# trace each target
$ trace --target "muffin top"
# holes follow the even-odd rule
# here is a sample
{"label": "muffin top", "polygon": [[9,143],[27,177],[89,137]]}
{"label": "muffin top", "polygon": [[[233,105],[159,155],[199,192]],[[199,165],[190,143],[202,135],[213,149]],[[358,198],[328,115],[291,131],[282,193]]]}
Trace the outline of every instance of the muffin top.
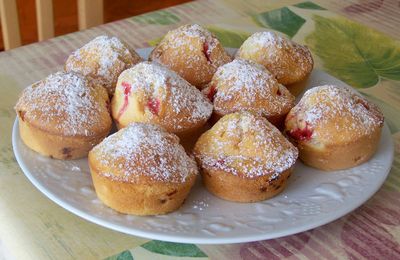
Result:
{"label": "muffin top", "polygon": [[226,115],[222,118],[208,131],[201,136],[197,142],[194,149],[194,155],[202,168],[220,170],[245,178],[254,178],[259,176],[270,175],[272,179],[282,172],[292,167],[296,161],[298,154],[297,148],[292,145],[276,128],[263,117],[257,116],[249,112],[239,112]]}
{"label": "muffin top", "polygon": [[261,64],[267,68],[276,78],[280,83],[285,85],[294,83],[303,79],[313,70],[313,59],[311,53],[308,48],[292,41],[284,37],[269,31],[253,33],[241,46],[236,55],[236,58],[249,59]]}
{"label": "muffin top", "polygon": [[294,106],[295,97],[282,85],[278,82],[270,72],[261,65],[249,60],[237,59],[220,67],[214,75],[209,87],[203,91],[213,101],[214,109],[217,113],[222,115],[238,111],[249,111],[262,116],[274,116],[288,113],[290,109]]}
{"label": "muffin top", "polygon": [[125,128],[106,138],[99,144],[93,148],[89,155],[90,166],[95,169],[103,176],[119,181],[134,183],[143,183],[162,182],[181,183],[194,176],[198,173],[195,161],[187,155],[184,149],[179,143],[179,138],[175,135],[167,132],[157,125],[141,123],[131,123]]}
{"label": "muffin top", "polygon": [[190,83],[197,87],[201,88],[210,81],[217,68],[231,60],[231,58],[226,52],[216,37],[209,31],[197,24],[189,24],[170,31],[165,36],[159,44],[158,44],[150,55],[150,60],[156,61],[165,65],[176,72]]}
{"label": "muffin top", "polygon": [[142,62],[125,71],[120,75],[112,103],[112,109],[113,117],[123,126],[131,122],[145,122],[158,124],[162,126],[167,130],[173,132],[179,132],[184,131],[200,124],[204,124],[211,115],[212,111],[212,105],[206,97],[196,88],[190,84],[174,72],[160,64],[149,62]]}
{"label": "muffin top", "polygon": [[[187,24],[170,31],[167,33],[163,40],[167,43],[169,48],[176,49],[182,46],[187,44],[186,39],[193,39],[207,45],[207,49],[205,55],[209,54],[216,48],[219,43],[218,39],[209,31],[197,24]],[[191,51],[196,51],[196,46],[192,45],[193,46],[188,46]]]}
{"label": "muffin top", "polygon": [[291,110],[287,116],[285,124],[287,134],[293,139],[299,142],[313,142],[326,145],[333,144],[344,144],[363,136],[368,135],[372,133],[383,126],[384,118],[382,113],[377,106],[367,100],[352,90],[348,88],[331,85],[325,85],[323,86],[315,87],[307,91],[297,105]]}
{"label": "muffin top", "polygon": [[68,136],[95,136],[100,133],[104,133],[104,129],[109,129],[111,125],[111,118],[109,112],[109,99],[105,88],[93,86],[86,78],[79,74],[71,72],[57,72],[40,81],[39,81],[24,89],[15,107],[20,119],[28,122],[35,127],[52,134],[56,134]]}
{"label": "muffin top", "polygon": [[73,52],[68,58],[65,65],[65,71],[71,71],[78,72],[90,78],[93,82],[106,88],[111,96],[114,92],[115,86],[118,77],[121,72],[126,69],[141,61],[140,56],[135,51],[131,50],[117,38],[103,35],[97,37],[79,49]]}

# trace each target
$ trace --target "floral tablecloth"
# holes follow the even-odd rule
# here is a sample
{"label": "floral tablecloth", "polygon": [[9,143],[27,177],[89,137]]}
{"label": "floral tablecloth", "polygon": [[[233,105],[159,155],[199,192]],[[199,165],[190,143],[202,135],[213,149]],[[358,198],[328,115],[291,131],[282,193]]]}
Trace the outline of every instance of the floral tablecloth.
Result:
{"label": "floral tablecloth", "polygon": [[[0,258],[11,259],[175,259],[207,258],[214,259],[337,259],[400,259],[400,72],[400,2],[383,0],[357,1],[276,1],[202,0],[104,25],[88,30],[71,34],[4,52],[0,54]],[[11,145],[11,131],[15,115],[13,107],[21,90],[26,86],[60,69],[69,53],[96,36],[104,33],[118,36],[135,48],[142,48],[156,44],[167,31],[184,23],[201,23],[214,33],[226,47],[237,47],[253,32],[270,29],[282,32],[294,40],[308,45],[314,54],[317,67],[348,83],[381,107],[384,113],[395,143],[395,159],[388,178],[380,190],[365,204],[350,214],[322,227],[288,237],[242,244],[210,245],[179,244],[145,239],[119,233],[96,225],[79,218],[53,203],[43,195],[27,180],[15,160]]]}

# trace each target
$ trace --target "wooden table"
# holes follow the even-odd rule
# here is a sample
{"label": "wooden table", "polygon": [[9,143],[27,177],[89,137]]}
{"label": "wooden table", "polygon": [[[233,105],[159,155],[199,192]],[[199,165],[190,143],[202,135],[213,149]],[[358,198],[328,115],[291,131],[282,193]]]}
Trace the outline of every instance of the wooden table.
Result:
{"label": "wooden table", "polygon": [[[85,31],[75,33],[0,53],[0,250],[6,259],[93,259],[104,258],[114,255],[115,259],[141,259],[145,258],[164,259],[180,254],[215,259],[276,259],[281,258],[298,259],[343,258],[400,259],[400,115],[400,30],[400,3],[396,1],[320,1],[299,3],[295,1],[272,1],[206,0],[194,2],[104,25]],[[62,68],[65,59],[71,52],[96,36],[104,33],[118,36],[135,48],[149,47],[169,30],[183,24],[195,22],[207,26],[221,41],[225,47],[238,47],[244,39],[253,32],[264,30],[268,27],[286,33],[295,40],[309,45],[316,59],[316,66],[353,86],[381,107],[384,113],[395,143],[395,160],[388,178],[380,190],[365,204],[354,212],[331,223],[309,231],[287,237],[250,243],[223,245],[190,245],[158,242],[118,233],[83,220],[53,203],[36,189],[26,178],[15,161],[11,145],[12,124],[15,118],[13,107],[22,88]],[[355,68],[359,73],[351,73]],[[350,51],[356,47],[358,52]],[[328,39],[336,39],[334,43]]]}

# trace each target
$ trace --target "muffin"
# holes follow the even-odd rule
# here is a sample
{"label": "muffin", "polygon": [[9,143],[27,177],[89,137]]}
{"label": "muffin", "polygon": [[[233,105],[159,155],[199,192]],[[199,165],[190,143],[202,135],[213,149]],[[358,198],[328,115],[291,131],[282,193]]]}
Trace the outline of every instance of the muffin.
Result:
{"label": "muffin", "polygon": [[160,43],[156,46],[150,55],[150,60],[161,63],[177,73],[191,84],[201,89],[209,82],[219,66],[231,61],[231,57],[227,53],[218,40],[211,32],[196,24],[185,25],[178,28],[167,33]]}
{"label": "muffin", "polygon": [[138,215],[151,215],[164,214],[178,209],[183,203],[195,181],[198,171],[195,161],[186,154],[183,148],[179,143],[179,138],[175,135],[167,132],[157,125],[138,123],[133,123],[108,137],[90,151],[88,159],[94,186],[98,197],[104,204],[117,211],[122,213]]}
{"label": "muffin", "polygon": [[73,159],[87,156],[92,147],[102,141],[111,130],[112,121],[109,111],[109,98],[105,89],[100,86],[95,86],[82,75],[71,72],[59,72],[49,76],[43,80],[35,83],[24,90],[15,107],[18,116],[20,136],[24,143],[33,150],[43,155],[59,159]]}
{"label": "muffin", "polygon": [[297,149],[271,124],[264,118],[248,112],[236,112],[223,117],[208,131],[201,136],[197,142],[193,152],[200,168],[205,186],[210,192],[222,199],[239,202],[252,202],[264,200],[276,195],[284,189],[298,155]]}
{"label": "muffin", "polygon": [[384,121],[384,118],[378,107],[348,88],[328,85],[312,88],[306,92],[301,100],[288,114],[285,123],[285,132],[299,149],[300,159],[307,165],[323,170],[333,170],[344,169],[356,166],[370,159],[377,149]]}
{"label": "muffin", "polygon": [[97,37],[82,47],[71,54],[68,58],[65,64],[65,71],[70,72],[77,72],[82,74],[89,78],[94,84],[102,86],[106,88],[110,96],[113,95],[117,80],[121,72],[139,62],[142,60],[138,54],[123,43],[117,38],[103,35]]}
{"label": "muffin", "polygon": [[313,59],[311,53],[308,48],[272,32],[265,31],[263,32],[258,32],[250,36],[241,46],[236,55],[237,58],[247,59],[252,60],[264,66],[275,76],[279,83],[286,85],[293,84],[305,80],[311,72],[313,68]]}
{"label": "muffin", "polygon": [[142,62],[125,71],[120,75],[112,102],[112,115],[117,124],[118,128],[126,127],[129,123],[134,122],[153,123],[161,126],[169,132],[175,133],[180,136],[195,132],[203,126],[211,115],[212,111],[212,105],[208,99],[197,89],[174,72],[160,64],[149,62]]}
{"label": "muffin", "polygon": [[294,105],[295,97],[268,72],[263,66],[248,60],[237,59],[220,67],[214,75],[211,82],[207,88],[202,90],[213,103],[214,107],[214,117],[219,118],[230,113],[241,111],[248,111],[258,115],[266,117],[271,123],[278,127],[282,127],[286,115]]}

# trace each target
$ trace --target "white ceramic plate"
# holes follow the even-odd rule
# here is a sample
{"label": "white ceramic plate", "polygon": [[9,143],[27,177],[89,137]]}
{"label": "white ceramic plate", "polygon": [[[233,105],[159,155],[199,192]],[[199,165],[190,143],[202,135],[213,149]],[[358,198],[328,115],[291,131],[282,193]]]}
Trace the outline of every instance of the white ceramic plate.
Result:
{"label": "white ceramic plate", "polygon": [[[26,147],[20,138],[17,119],[14,124],[12,140],[15,156],[20,166],[27,177],[42,193],[62,207],[85,219],[105,227],[125,233],[148,238],[176,242],[207,244],[216,244],[254,241],[275,238],[308,230],[325,224],[343,216],[361,205],[377,191],[388,175],[393,159],[393,145],[390,132],[386,124],[383,130],[378,151],[370,161],[351,169],[327,173],[305,166],[301,162],[297,163],[294,173],[286,189],[279,195],[263,202],[246,204],[229,202],[216,198],[203,188],[200,181],[196,183],[185,203],[178,211],[167,215],[143,217],[120,214],[102,204],[97,198],[92,185],[87,159],[67,161],[57,160],[41,156]],[[346,84],[321,71],[314,70],[307,83],[307,88],[324,84],[334,84],[348,88]],[[151,49],[140,49],[139,53],[146,58]]]}

